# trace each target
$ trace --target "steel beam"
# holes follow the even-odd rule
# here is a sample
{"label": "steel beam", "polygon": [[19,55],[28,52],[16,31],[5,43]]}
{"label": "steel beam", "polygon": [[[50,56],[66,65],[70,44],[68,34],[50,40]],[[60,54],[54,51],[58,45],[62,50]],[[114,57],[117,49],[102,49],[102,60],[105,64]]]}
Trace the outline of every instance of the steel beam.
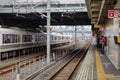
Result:
{"label": "steel beam", "polygon": [[[13,10],[13,8],[0,8],[0,13],[26,13],[26,11],[28,12],[27,13],[37,12],[40,13],[46,13],[47,11],[47,9],[46,8],[42,8],[38,7],[34,9],[35,8],[29,8],[26,10],[26,8],[24,7],[17,8],[16,10],[15,6]],[[65,8],[67,7],[63,8],[52,8],[51,7],[50,12],[82,12],[80,11],[85,12],[87,12],[86,8],[82,7],[70,7],[72,8],[69,7]]]}
{"label": "steel beam", "polygon": [[[8,4],[9,3],[4,4],[0,4],[0,13],[12,13],[10,12],[17,13],[27,13],[25,12],[29,13],[33,12],[46,13],[47,11],[47,2],[32,2],[34,1],[28,2],[28,0],[27,1],[23,3],[21,2],[17,2],[14,0],[13,0]],[[85,6],[81,6],[80,4],[86,4],[84,3],[60,3],[50,2],[52,5],[50,11],[51,12],[80,12],[81,10],[81,9],[86,12],[87,10]]]}
{"label": "steel beam", "polygon": [[102,2],[99,14],[97,22],[98,25],[101,15],[101,14],[103,10],[103,8],[105,4],[105,0],[102,0]]}

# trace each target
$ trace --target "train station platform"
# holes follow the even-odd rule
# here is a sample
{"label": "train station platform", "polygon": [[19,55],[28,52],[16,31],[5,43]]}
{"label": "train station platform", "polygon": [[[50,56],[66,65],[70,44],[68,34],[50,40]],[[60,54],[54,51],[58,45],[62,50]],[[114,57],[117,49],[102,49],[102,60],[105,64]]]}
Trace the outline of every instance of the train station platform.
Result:
{"label": "train station platform", "polygon": [[116,69],[114,65],[113,65],[109,59],[105,54],[103,55],[101,54],[97,47],[96,47],[92,45],[91,46],[88,50],[87,54],[84,59],[82,64],[81,65],[80,69],[79,70],[75,80],[120,80],[120,70]]}

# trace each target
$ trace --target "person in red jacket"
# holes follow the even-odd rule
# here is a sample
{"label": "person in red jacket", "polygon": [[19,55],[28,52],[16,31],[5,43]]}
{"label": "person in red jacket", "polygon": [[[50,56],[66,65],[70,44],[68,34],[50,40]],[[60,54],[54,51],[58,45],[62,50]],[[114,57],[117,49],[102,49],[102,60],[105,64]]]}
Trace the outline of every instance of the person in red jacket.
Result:
{"label": "person in red jacket", "polygon": [[107,46],[107,37],[105,37],[105,46]]}
{"label": "person in red jacket", "polygon": [[106,41],[104,36],[102,36],[101,41],[101,51],[103,55],[104,53],[104,48],[106,44]]}

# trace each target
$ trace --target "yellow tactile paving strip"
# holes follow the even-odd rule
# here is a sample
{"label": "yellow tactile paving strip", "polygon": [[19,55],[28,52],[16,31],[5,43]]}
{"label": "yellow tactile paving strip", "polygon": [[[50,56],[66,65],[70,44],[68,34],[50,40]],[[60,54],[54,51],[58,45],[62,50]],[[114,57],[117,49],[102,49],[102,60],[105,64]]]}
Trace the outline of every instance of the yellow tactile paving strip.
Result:
{"label": "yellow tactile paving strip", "polygon": [[[95,79],[92,77],[94,77],[93,73],[94,75],[94,65],[92,63],[92,73],[91,80]],[[93,63],[94,63],[94,62],[93,61]]]}
{"label": "yellow tactile paving strip", "polygon": [[105,72],[104,71],[101,61],[100,56],[98,52],[98,49],[96,47],[95,52],[96,62],[97,72],[98,80],[106,80]]}
{"label": "yellow tactile paving strip", "polygon": [[112,74],[105,74],[102,64],[100,56],[97,48],[95,48],[95,56],[96,60],[97,74],[98,80],[107,80],[109,78],[120,78],[120,76],[115,76]]}

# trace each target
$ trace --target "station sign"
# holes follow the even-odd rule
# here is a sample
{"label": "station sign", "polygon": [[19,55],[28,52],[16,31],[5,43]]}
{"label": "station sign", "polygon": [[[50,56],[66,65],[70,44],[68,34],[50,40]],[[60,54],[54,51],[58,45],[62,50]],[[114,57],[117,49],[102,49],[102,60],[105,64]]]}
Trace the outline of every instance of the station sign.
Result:
{"label": "station sign", "polygon": [[108,18],[114,18],[114,10],[108,10]]}
{"label": "station sign", "polygon": [[120,17],[120,10],[108,10],[108,18],[116,18]]}

